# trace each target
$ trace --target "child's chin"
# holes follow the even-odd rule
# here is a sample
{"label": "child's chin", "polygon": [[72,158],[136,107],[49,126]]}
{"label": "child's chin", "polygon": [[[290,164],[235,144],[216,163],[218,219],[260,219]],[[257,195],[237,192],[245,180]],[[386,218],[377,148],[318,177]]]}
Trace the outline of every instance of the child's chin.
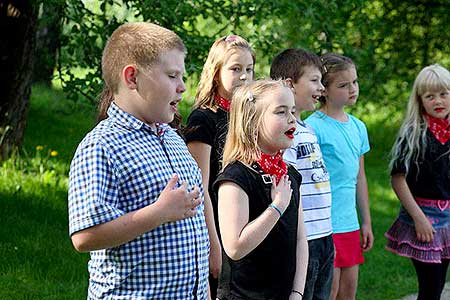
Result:
{"label": "child's chin", "polygon": [[292,147],[293,143],[293,139],[289,139],[289,141],[288,141],[283,145],[281,150],[284,150],[289,148]]}

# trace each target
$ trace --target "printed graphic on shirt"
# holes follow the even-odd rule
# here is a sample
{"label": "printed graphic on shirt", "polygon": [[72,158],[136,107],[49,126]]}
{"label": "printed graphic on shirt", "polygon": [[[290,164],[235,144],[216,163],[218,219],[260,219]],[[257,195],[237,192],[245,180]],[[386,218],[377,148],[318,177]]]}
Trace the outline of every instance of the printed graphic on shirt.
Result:
{"label": "printed graphic on shirt", "polygon": [[296,156],[297,160],[308,160],[311,169],[311,173],[310,180],[315,183],[315,188],[320,189],[323,187],[329,188],[329,174],[325,166],[324,160],[321,155],[317,154],[322,152],[318,148],[317,144],[309,143],[303,143],[296,146]]}
{"label": "printed graphic on shirt", "polygon": [[317,142],[317,138],[311,128],[302,122],[298,122],[297,130],[294,135],[294,146],[286,150],[283,156],[285,160],[295,166],[297,170],[301,173],[303,180],[301,186],[302,203],[303,207],[307,238],[309,240],[315,239],[329,235],[332,231],[331,226],[331,195],[329,178],[329,174],[325,165],[320,146]]}

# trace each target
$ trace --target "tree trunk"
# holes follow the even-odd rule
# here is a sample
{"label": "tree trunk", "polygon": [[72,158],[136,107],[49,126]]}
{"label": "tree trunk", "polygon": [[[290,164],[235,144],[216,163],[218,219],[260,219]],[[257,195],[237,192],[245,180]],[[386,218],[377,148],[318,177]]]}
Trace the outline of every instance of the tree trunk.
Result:
{"label": "tree trunk", "polygon": [[53,75],[59,53],[60,45],[60,39],[65,1],[52,1],[42,3],[42,14],[39,18],[37,24],[36,47],[35,52],[33,72],[33,82],[39,82],[51,87],[51,82],[53,78]]}
{"label": "tree trunk", "polygon": [[28,109],[31,90],[31,82],[33,59],[33,53],[35,46],[36,25],[38,8],[34,1],[18,0],[0,0],[0,81],[2,86],[0,100],[0,160],[4,160],[10,156],[13,150],[20,146],[22,142]]}

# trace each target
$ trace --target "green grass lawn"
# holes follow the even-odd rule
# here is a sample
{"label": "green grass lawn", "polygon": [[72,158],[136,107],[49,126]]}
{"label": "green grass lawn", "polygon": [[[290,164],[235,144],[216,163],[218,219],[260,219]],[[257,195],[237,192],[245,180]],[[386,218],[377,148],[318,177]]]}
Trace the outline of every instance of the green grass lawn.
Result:
{"label": "green grass lawn", "polygon": [[[3,163],[0,167],[0,208],[1,214],[0,239],[0,299],[86,299],[86,293],[88,277],[86,263],[89,255],[77,253],[73,248],[68,235],[67,200],[67,177],[70,161],[77,145],[94,124],[95,109],[87,105],[68,103],[60,91],[51,90],[41,86],[35,86],[33,90],[27,128],[24,143],[24,153]],[[385,241],[383,234],[395,217],[399,204],[390,188],[387,166],[388,161],[387,154],[393,142],[399,122],[398,115],[388,116],[378,111],[363,117],[368,126],[372,149],[366,157],[366,169],[369,185],[375,245],[371,252],[366,254],[366,263],[361,267],[358,300],[381,299],[397,299],[416,290],[416,284],[414,272],[409,260],[392,254],[384,250]],[[189,108],[188,105],[183,105],[184,115]]]}
{"label": "green grass lawn", "polygon": [[88,109],[82,105],[69,105],[61,92],[54,91],[36,85],[33,91],[24,143],[24,151],[21,155],[4,163],[0,168],[0,209],[1,213],[0,240],[0,299],[86,299],[87,279],[86,263],[88,259],[88,254],[80,254],[74,251],[68,235],[67,200],[67,177],[70,160],[77,144],[93,124],[92,108]]}
{"label": "green grass lawn", "polygon": [[415,273],[409,259],[403,258],[384,250],[385,242],[384,234],[394,220],[399,208],[399,202],[390,186],[390,178],[388,170],[389,159],[388,155],[397,133],[399,121],[398,119],[387,121],[387,117],[379,118],[372,116],[362,117],[368,127],[371,146],[371,150],[365,157],[365,167],[369,188],[372,223],[375,240],[373,249],[365,254],[366,262],[360,269],[360,277],[358,293],[358,299],[397,299],[407,294],[416,292],[417,288]]}

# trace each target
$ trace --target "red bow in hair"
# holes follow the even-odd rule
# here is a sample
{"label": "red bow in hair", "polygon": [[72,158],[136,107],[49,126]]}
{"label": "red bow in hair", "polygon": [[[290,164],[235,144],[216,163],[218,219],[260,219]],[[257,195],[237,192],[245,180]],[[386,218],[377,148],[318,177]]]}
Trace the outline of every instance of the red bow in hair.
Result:
{"label": "red bow in hair", "polygon": [[257,162],[263,171],[268,174],[276,176],[276,183],[278,184],[282,176],[287,174],[287,165],[283,160],[282,154],[280,151],[279,153],[273,156],[265,154],[266,153],[261,153],[261,157],[259,161]]}
{"label": "red bow in hair", "polygon": [[428,123],[428,126],[430,130],[439,142],[443,145],[450,139],[450,127],[449,120],[447,119],[441,119],[433,117],[427,114],[425,114],[426,119]]}
{"label": "red bow in hair", "polygon": [[220,108],[227,112],[229,112],[230,111],[231,101],[224,98],[217,94],[215,94],[214,99],[216,103],[217,103]]}

